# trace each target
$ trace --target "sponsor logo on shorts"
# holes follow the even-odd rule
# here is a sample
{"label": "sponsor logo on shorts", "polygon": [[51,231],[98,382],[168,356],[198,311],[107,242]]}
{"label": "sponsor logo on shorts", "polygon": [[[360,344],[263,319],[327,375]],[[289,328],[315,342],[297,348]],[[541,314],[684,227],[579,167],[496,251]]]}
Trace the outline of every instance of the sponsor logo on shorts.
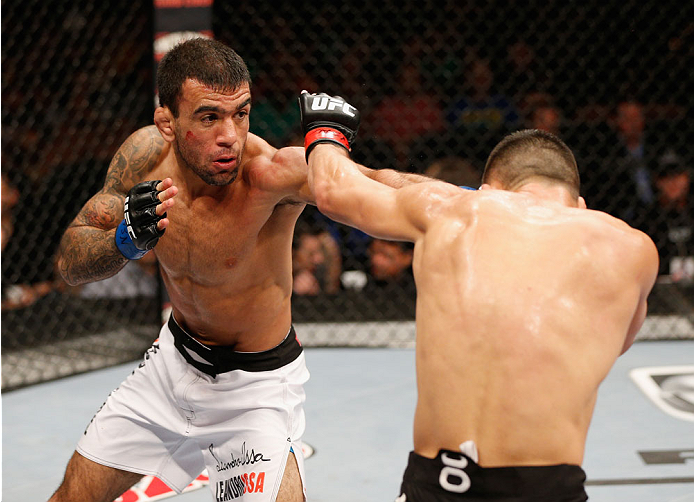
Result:
{"label": "sponsor logo on shorts", "polygon": [[215,501],[220,502],[233,500],[247,493],[263,493],[265,478],[265,472],[250,472],[235,476],[225,480],[218,481],[215,486]]}
{"label": "sponsor logo on shorts", "polygon": [[630,377],[647,397],[662,411],[674,417],[687,421],[694,421],[694,366],[664,366],[662,367],[647,367],[633,369],[630,373]]}
{"label": "sponsor logo on shorts", "polygon": [[252,447],[249,451],[246,448],[246,442],[244,441],[241,448],[241,452],[239,457],[235,457],[233,453],[229,454],[229,460],[225,461],[218,456],[214,451],[214,445],[210,444],[208,448],[216,463],[216,468],[217,472],[221,472],[227,470],[249,465],[253,465],[260,462],[268,462],[272,460],[269,458],[265,458],[264,454],[260,452],[256,452]]}

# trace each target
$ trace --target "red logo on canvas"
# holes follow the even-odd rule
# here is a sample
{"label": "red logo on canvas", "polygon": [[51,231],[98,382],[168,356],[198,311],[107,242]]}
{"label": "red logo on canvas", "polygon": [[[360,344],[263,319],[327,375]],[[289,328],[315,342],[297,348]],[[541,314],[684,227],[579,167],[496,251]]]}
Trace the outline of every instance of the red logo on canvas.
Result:
{"label": "red logo on canvas", "polygon": [[[144,476],[141,480],[130,489],[117,498],[114,502],[150,502],[175,496],[176,492],[159,479],[153,476]],[[196,490],[206,486],[209,482],[209,478],[207,475],[207,471],[203,471],[200,475],[183,490],[184,493]]]}

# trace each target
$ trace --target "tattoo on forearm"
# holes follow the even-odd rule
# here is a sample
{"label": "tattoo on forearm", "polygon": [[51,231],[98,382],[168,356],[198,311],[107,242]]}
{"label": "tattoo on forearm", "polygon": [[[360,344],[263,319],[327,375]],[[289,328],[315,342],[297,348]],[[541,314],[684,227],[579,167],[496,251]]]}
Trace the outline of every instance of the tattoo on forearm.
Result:
{"label": "tattoo on forearm", "polygon": [[61,241],[59,266],[61,275],[68,284],[75,285],[107,278],[118,272],[129,261],[118,250],[114,243],[114,231],[105,232],[98,229],[86,227],[75,227],[68,229]]}

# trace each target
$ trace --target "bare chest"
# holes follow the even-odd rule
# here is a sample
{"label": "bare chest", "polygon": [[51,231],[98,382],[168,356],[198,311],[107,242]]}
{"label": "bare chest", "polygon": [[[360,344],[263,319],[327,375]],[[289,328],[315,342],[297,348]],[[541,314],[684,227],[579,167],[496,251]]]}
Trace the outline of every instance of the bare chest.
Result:
{"label": "bare chest", "polygon": [[216,203],[202,200],[186,204],[178,204],[168,212],[170,224],[156,248],[156,253],[162,267],[170,278],[188,278],[195,283],[210,284],[228,280],[230,275],[236,275],[243,272],[258,253],[264,237],[263,230],[272,216],[272,208],[246,207],[242,204]]}

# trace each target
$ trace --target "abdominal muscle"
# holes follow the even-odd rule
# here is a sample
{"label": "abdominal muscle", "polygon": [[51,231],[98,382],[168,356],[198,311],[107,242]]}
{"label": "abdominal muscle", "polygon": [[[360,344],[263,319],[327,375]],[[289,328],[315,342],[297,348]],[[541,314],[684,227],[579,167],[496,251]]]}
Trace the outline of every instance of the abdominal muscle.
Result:
{"label": "abdominal muscle", "polygon": [[[212,248],[203,253],[176,253],[169,247],[158,250],[162,274],[172,305],[173,314],[178,324],[197,340],[205,344],[232,346],[238,351],[256,352],[270,349],[281,343],[291,327],[291,264],[284,251],[285,244],[281,241],[264,244],[258,239],[249,248],[227,253],[220,252],[214,253]],[[232,249],[232,245],[222,245],[218,244],[217,249]],[[229,264],[229,256],[235,256],[235,263]]]}
{"label": "abdominal muscle", "polygon": [[170,296],[174,318],[195,339],[205,344],[231,346],[237,351],[246,352],[254,352],[268,350],[279,344],[288,333],[291,323],[290,296],[276,284],[264,285],[260,284],[234,294],[227,292],[223,286],[216,287],[187,284],[185,280],[170,286],[165,279]]}

